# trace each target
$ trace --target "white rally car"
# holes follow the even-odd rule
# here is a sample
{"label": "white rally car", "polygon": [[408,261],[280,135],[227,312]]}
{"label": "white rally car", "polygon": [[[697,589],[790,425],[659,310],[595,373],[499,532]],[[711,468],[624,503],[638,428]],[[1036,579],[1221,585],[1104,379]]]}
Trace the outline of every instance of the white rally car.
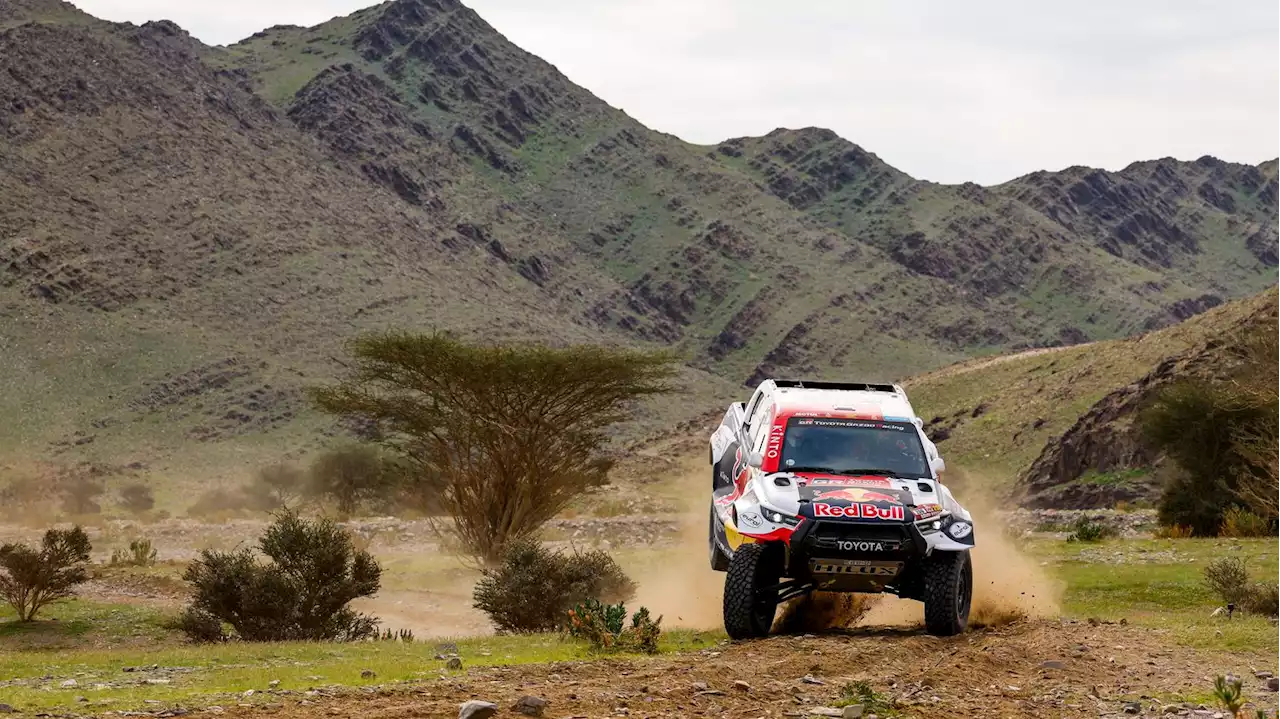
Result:
{"label": "white rally car", "polygon": [[709,534],[711,567],[725,573],[724,624],[731,639],[759,637],[769,634],[778,604],[812,591],[878,593],[887,592],[923,602],[927,632],[949,636],[966,630],[974,581],[970,553],[975,540],[971,516],[937,478],[944,465],[935,445],[926,437],[904,391],[898,385],[768,379],[759,385],[748,403],[733,403],[709,441],[713,480]]}

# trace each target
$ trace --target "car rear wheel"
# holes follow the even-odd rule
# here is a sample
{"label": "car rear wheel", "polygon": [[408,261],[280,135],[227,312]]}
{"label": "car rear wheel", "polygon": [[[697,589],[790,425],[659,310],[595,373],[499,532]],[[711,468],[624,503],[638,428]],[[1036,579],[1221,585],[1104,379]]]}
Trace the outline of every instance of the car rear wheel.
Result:
{"label": "car rear wheel", "polygon": [[925,622],[927,633],[938,636],[949,636],[961,633],[967,628],[972,596],[972,564],[968,551],[954,552],[936,552],[925,561],[924,584]]}
{"label": "car rear wheel", "polygon": [[778,603],[777,585],[782,571],[782,556],[779,545],[765,543],[743,544],[733,553],[727,572],[723,600],[723,613],[726,632],[732,640],[766,637],[771,630]]}

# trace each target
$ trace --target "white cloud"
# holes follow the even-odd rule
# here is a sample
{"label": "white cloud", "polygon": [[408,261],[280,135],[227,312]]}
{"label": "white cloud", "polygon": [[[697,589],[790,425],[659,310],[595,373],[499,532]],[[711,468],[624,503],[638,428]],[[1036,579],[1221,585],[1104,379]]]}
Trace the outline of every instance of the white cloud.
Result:
{"label": "white cloud", "polygon": [[[700,144],[766,132],[776,127],[826,126],[913,175],[942,182],[1000,182],[1031,171],[1081,164],[1117,169],[1136,160],[1167,156],[1190,160],[1208,153],[1232,161],[1254,163],[1280,155],[1280,10],[1275,3],[1250,0],[1080,0],[1070,3],[1029,3],[1024,0],[915,0],[909,3],[842,0],[471,0],[470,6],[515,43],[553,63],[570,78],[650,126]],[[311,25],[358,9],[370,0],[180,0],[75,0],[82,9],[110,20],[172,19],[206,42],[225,45],[273,24]]]}

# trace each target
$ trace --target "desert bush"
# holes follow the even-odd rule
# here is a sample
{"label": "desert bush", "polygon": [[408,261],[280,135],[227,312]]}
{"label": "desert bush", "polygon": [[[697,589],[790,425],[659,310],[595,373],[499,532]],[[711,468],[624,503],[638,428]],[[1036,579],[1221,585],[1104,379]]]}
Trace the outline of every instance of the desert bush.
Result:
{"label": "desert bush", "polygon": [[40,609],[49,603],[72,595],[74,587],[88,579],[87,567],[91,545],[89,538],[80,526],[67,530],[48,529],[38,551],[23,544],[6,544],[0,547],[0,595],[17,613],[20,621],[32,621]]}
{"label": "desert bush", "polygon": [[1193,531],[1189,526],[1173,524],[1175,525],[1159,526],[1152,535],[1156,538],[1167,539],[1183,539],[1193,537]]}
{"label": "desert bush", "polygon": [[327,450],[320,455],[311,463],[309,492],[312,497],[333,503],[339,513],[345,516],[352,516],[363,505],[374,502],[388,493],[391,489],[381,456],[376,447],[365,445],[354,445]]}
{"label": "desert bush", "polygon": [[109,563],[118,566],[150,566],[155,563],[157,556],[157,551],[150,540],[145,538],[131,540],[128,551],[121,549],[114,549]]}
{"label": "desert bush", "polygon": [[121,488],[119,495],[120,505],[127,511],[138,516],[153,509],[155,505],[153,493],[149,486],[141,483],[132,483]]}
{"label": "desert bush", "polygon": [[653,620],[647,608],[642,607],[632,615],[630,626],[625,625],[627,613],[624,603],[608,605],[592,599],[576,606],[567,613],[566,632],[571,636],[586,640],[594,650],[605,652],[640,652],[654,654],[658,653],[658,643],[661,633],[661,617]]}
{"label": "desert bush", "polygon": [[348,378],[338,385],[314,389],[313,398],[322,410],[370,425],[369,435],[399,452],[410,466],[407,481],[434,482],[445,488],[441,500],[463,545],[488,565],[499,560],[507,543],[529,536],[587,488],[605,483],[610,462],[601,455],[609,427],[626,418],[633,401],[672,389],[665,382],[673,373],[670,355],[598,347],[488,346],[466,344],[446,335],[391,333],[360,338],[351,348],[356,360]]}
{"label": "desert bush", "polygon": [[569,609],[590,600],[617,602],[629,600],[634,594],[636,586],[607,553],[598,550],[568,553],[553,551],[533,540],[521,539],[509,544],[498,567],[486,569],[473,591],[474,606],[487,614],[497,629],[506,632],[534,632],[554,630],[563,626]]}
{"label": "desert bush", "polygon": [[1266,413],[1271,411],[1259,406],[1240,403],[1234,392],[1208,385],[1186,383],[1164,391],[1155,405],[1144,414],[1144,427],[1155,443],[1166,451],[1183,471],[1173,475],[1165,485],[1158,508],[1161,524],[1182,524],[1190,527],[1197,536],[1217,536],[1225,513],[1234,507],[1245,506],[1241,498],[1242,488],[1249,486],[1255,470],[1251,462],[1240,454],[1236,442],[1238,436],[1266,420]]}
{"label": "desert bush", "polygon": [[412,630],[405,629],[395,630],[388,628],[376,636],[377,641],[408,643],[413,643],[415,640]]}
{"label": "desert bush", "polygon": [[228,638],[223,628],[223,622],[211,613],[193,606],[188,606],[177,619],[176,628],[186,635],[190,640],[199,643],[212,643],[226,641]]}
{"label": "desert bush", "polygon": [[308,474],[294,465],[280,463],[267,466],[258,470],[253,479],[246,484],[241,490],[247,506],[255,511],[272,512],[282,509],[296,509],[308,491]]}
{"label": "desert bush", "polygon": [[1249,577],[1243,561],[1235,557],[1213,559],[1203,570],[1205,584],[1221,598],[1225,603],[1238,605],[1248,585]]}
{"label": "desert bush", "polygon": [[1115,530],[1107,525],[1081,517],[1072,526],[1072,531],[1065,540],[1068,542],[1098,542],[1116,535]]}
{"label": "desert bush", "polygon": [[101,506],[97,500],[105,493],[105,487],[101,481],[85,475],[76,475],[63,478],[59,482],[59,490],[62,512],[72,516],[81,516],[101,513]]}
{"label": "desert bush", "polygon": [[896,704],[893,699],[875,691],[871,684],[863,680],[858,680],[847,684],[841,689],[841,697],[833,704],[837,707],[844,707],[856,705],[861,705],[865,715],[896,716]]}
{"label": "desert bush", "polygon": [[271,562],[261,565],[248,548],[235,552],[204,551],[187,569],[183,578],[192,585],[194,598],[187,612],[198,619],[200,611],[231,625],[240,639],[250,641],[317,640],[350,641],[376,635],[376,618],[355,613],[348,605],[355,598],[374,595],[380,587],[381,568],[371,555],[354,549],[349,534],[330,519],[305,520],[286,510],[279,514],[260,539],[257,547]]}
{"label": "desert bush", "polygon": [[1224,514],[1220,532],[1220,536],[1225,537],[1241,538],[1275,536],[1277,530],[1268,520],[1252,512],[1237,506],[1229,508]]}

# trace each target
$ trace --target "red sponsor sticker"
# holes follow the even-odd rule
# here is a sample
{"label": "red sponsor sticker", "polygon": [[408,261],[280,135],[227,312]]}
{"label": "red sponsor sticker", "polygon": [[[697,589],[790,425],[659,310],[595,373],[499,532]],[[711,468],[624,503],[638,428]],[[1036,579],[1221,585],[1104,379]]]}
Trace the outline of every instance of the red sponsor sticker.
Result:
{"label": "red sponsor sticker", "polygon": [[881,507],[871,504],[858,503],[845,506],[834,505],[816,501],[812,506],[815,518],[840,517],[859,519],[872,519],[894,521],[903,521],[905,517],[904,508],[901,504],[888,507]]}

